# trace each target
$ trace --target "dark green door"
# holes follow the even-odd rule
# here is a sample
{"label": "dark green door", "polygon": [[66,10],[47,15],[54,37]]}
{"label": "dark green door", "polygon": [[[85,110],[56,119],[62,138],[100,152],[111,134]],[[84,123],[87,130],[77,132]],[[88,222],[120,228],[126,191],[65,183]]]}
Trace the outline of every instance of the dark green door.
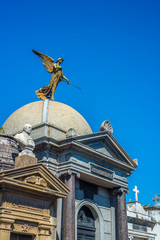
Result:
{"label": "dark green door", "polygon": [[91,211],[88,207],[84,206],[80,209],[80,210],[78,214],[77,225],[77,240],[95,240],[95,232],[96,234],[95,221],[93,215]]}

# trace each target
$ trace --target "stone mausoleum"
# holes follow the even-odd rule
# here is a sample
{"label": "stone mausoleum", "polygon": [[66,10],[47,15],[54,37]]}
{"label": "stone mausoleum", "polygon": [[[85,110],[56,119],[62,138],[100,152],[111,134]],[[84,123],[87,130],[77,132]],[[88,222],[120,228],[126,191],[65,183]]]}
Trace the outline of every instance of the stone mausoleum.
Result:
{"label": "stone mausoleum", "polygon": [[151,200],[155,201],[154,205],[149,204],[145,205],[142,205],[138,200],[138,195],[139,191],[136,185],[133,190],[135,193],[135,201],[131,201],[127,203],[127,207],[128,225],[128,230],[129,240],[159,240],[160,238],[160,202],[157,201],[160,200],[160,196],[156,194],[155,193],[155,197]]}
{"label": "stone mausoleum", "polygon": [[[83,117],[75,110],[69,106],[62,103],[46,99],[45,101],[39,101],[30,103],[15,111],[5,122],[3,126],[5,134],[0,136],[0,166],[2,171],[5,170],[2,175],[8,177],[11,171],[15,179],[17,174],[18,181],[22,181],[26,172],[30,171],[34,172],[34,168],[39,169],[41,176],[45,174],[45,181],[49,184],[46,176],[50,175],[50,188],[55,189],[54,182],[59,180],[59,196],[54,194],[54,200],[51,204],[51,194],[46,195],[32,190],[30,202],[35,201],[39,199],[40,204],[34,204],[34,208],[40,209],[43,199],[47,210],[50,205],[50,213],[56,212],[51,216],[45,215],[48,226],[46,230],[50,235],[50,239],[65,240],[128,240],[127,216],[126,211],[126,200],[125,196],[128,190],[127,185],[127,177],[136,169],[137,165],[130,157],[112,135],[113,131],[112,127],[109,121],[105,121],[101,124],[99,132],[93,133],[89,125]],[[26,123],[32,125],[32,137],[35,143],[35,148],[34,152],[38,161],[38,165],[24,167],[11,170],[8,170],[14,168],[14,162],[18,151],[15,140],[12,136],[22,131],[23,127]],[[25,220],[25,224],[23,226],[26,239],[40,239],[38,235],[31,234],[26,231],[25,226],[31,226],[36,227],[31,216]],[[44,221],[42,223],[36,231],[41,231],[41,225],[44,229]],[[25,205],[24,199],[20,205]],[[53,227],[57,233],[54,235]],[[41,211],[41,219],[44,220]],[[19,224],[18,220],[13,224]],[[12,222],[9,227],[12,229]],[[23,188],[18,190],[23,192]],[[1,200],[1,210],[3,205]],[[28,208],[29,213],[32,208]],[[5,214],[5,219],[9,216]],[[52,221],[55,216],[56,221]],[[10,194],[14,194],[14,190]],[[15,197],[15,205],[17,200]],[[49,217],[51,220],[49,224]]]}

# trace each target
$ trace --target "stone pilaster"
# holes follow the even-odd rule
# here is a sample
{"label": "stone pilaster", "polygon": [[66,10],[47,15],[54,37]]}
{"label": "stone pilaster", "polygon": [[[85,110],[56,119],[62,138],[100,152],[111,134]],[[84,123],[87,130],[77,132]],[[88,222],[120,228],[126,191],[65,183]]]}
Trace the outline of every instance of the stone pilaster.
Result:
{"label": "stone pilaster", "polygon": [[12,224],[14,221],[7,219],[1,218],[0,223],[0,239],[9,240],[10,240],[10,236],[12,228],[11,229]]}
{"label": "stone pilaster", "polygon": [[63,240],[68,240],[75,239],[75,176],[76,175],[72,174],[64,177],[64,182],[70,190],[69,194],[67,196],[64,200],[63,205]]}
{"label": "stone pilaster", "polygon": [[117,227],[117,236],[118,240],[128,240],[128,227],[127,218],[126,201],[126,197],[127,189],[119,188],[115,188],[117,189],[113,189],[112,193],[116,198],[116,202],[117,204],[116,209]]}

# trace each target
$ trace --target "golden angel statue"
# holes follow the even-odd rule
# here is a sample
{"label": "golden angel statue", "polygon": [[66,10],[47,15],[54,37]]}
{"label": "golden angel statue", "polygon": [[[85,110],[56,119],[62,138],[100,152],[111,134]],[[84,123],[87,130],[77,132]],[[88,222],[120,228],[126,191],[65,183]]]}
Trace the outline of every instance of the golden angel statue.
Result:
{"label": "golden angel statue", "polygon": [[62,67],[60,65],[64,60],[63,58],[59,58],[54,64],[54,59],[50,57],[35,50],[31,50],[42,59],[43,63],[43,64],[46,68],[47,72],[52,73],[53,73],[51,78],[50,83],[49,85],[44,87],[39,90],[36,91],[36,93],[37,97],[43,100],[50,98],[54,101],[54,93],[57,86],[59,82],[63,80],[69,84],[70,83],[68,79],[63,75]]}

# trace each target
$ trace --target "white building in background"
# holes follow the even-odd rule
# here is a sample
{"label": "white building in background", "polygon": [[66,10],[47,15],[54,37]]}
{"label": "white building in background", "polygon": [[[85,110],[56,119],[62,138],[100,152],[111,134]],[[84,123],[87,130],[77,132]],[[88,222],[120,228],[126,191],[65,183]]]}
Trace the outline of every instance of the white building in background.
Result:
{"label": "white building in background", "polygon": [[135,201],[129,202],[127,204],[128,227],[128,230],[129,240],[160,240],[160,204],[158,201],[160,198],[158,195],[155,195],[155,198],[151,199],[155,201],[155,205],[146,205],[142,206],[140,202],[138,202],[138,195],[139,191],[136,185],[133,190],[135,193]]}

